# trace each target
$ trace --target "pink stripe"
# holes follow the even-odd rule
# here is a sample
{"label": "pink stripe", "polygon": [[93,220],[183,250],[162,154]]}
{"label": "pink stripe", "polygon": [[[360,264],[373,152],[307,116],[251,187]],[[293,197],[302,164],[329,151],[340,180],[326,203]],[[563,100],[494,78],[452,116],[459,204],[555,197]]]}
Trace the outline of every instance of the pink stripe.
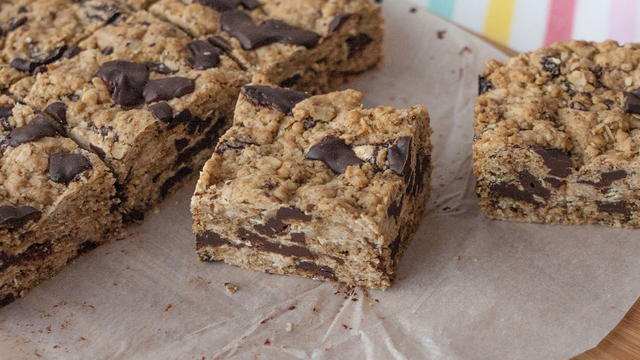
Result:
{"label": "pink stripe", "polygon": [[547,46],[557,41],[565,41],[571,39],[574,13],[576,0],[551,0],[547,27],[544,42],[544,46]]}
{"label": "pink stripe", "polygon": [[621,44],[634,41],[635,36],[636,12],[638,4],[638,0],[611,0],[609,19],[608,37],[619,42]]}

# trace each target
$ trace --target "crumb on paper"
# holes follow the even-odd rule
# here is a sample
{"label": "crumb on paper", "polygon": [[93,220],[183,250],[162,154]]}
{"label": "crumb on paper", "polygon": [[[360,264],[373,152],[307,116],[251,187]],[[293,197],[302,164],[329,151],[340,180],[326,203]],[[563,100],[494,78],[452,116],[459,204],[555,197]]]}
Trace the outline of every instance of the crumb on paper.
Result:
{"label": "crumb on paper", "polygon": [[288,347],[286,345],[282,345],[281,347],[282,349],[286,349]]}
{"label": "crumb on paper", "polygon": [[417,12],[417,8],[415,7],[411,7],[410,9],[410,13],[415,13]]}
{"label": "crumb on paper", "polygon": [[171,304],[169,304],[165,309],[164,311],[166,312],[167,311],[174,306]]}
{"label": "crumb on paper", "polygon": [[454,258],[454,259],[459,261],[461,258],[459,255]]}
{"label": "crumb on paper", "polygon": [[267,339],[264,344],[266,346],[270,346],[271,344],[271,343],[270,339]]}
{"label": "crumb on paper", "polygon": [[292,323],[287,323],[286,330],[288,332],[292,330],[292,325],[293,327]]}
{"label": "crumb on paper", "polygon": [[160,209],[158,207],[154,207],[153,212],[154,214],[158,214],[160,213]]}
{"label": "crumb on paper", "polygon": [[228,292],[231,294],[235,293],[238,289],[238,286],[235,285],[231,283],[228,282],[224,284]]}
{"label": "crumb on paper", "polygon": [[446,30],[441,30],[436,32],[438,40],[439,39],[443,39],[445,34],[446,34]]}
{"label": "crumb on paper", "polygon": [[476,262],[479,260],[476,258],[474,258],[473,261]]}

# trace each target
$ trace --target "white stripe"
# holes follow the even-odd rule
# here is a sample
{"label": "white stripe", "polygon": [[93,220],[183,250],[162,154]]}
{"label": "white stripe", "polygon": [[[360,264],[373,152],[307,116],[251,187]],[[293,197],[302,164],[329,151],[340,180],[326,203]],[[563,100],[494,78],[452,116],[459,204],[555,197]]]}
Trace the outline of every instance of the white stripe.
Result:
{"label": "white stripe", "polygon": [[574,18],[572,33],[572,38],[577,40],[598,41],[603,41],[607,39],[608,31],[609,14],[610,4],[610,0],[578,0],[576,3],[576,11]]}
{"label": "white stripe", "polygon": [[637,7],[636,5],[636,14],[635,33],[635,37],[634,41],[636,42],[640,42],[640,5],[639,3]]}
{"label": "white stripe", "polygon": [[429,0],[410,0],[410,1],[419,5],[425,8],[427,8]]}
{"label": "white stripe", "polygon": [[482,35],[484,26],[489,0],[457,0],[455,6],[453,16],[453,20],[468,29]]}
{"label": "white stripe", "polygon": [[519,0],[516,2],[512,24],[510,43],[511,48],[519,52],[532,51],[542,46],[544,41],[550,4],[552,0]]}

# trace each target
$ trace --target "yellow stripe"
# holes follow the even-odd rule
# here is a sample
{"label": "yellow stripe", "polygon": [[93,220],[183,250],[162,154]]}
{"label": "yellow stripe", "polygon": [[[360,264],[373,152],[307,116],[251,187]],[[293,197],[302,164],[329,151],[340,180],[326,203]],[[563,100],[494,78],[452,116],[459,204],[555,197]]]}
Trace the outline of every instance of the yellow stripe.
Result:
{"label": "yellow stripe", "polygon": [[490,1],[484,26],[484,35],[493,40],[504,45],[508,45],[510,40],[510,36],[512,21],[516,0],[490,0]]}

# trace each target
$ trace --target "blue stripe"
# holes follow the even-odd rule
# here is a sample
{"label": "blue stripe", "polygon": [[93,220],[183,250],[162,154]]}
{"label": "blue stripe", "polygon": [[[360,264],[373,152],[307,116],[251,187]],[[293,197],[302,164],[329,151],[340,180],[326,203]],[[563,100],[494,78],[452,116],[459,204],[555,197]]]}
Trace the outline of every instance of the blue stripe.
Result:
{"label": "blue stripe", "polygon": [[453,18],[454,9],[456,0],[430,0],[428,5],[428,9],[433,12],[439,15],[449,19]]}

